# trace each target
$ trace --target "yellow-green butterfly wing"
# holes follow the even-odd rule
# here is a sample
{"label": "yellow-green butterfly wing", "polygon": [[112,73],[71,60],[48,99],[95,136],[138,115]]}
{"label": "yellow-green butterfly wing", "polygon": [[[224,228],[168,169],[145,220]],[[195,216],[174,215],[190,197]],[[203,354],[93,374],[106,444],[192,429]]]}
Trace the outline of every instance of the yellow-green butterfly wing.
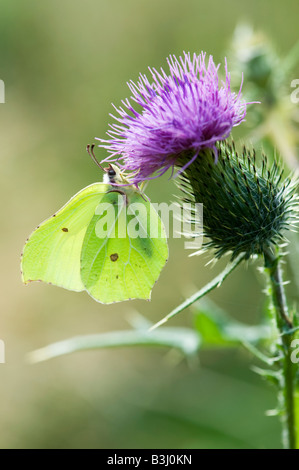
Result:
{"label": "yellow-green butterfly wing", "polygon": [[[167,260],[168,254],[166,235],[162,222],[150,202],[146,200],[136,188],[129,186],[116,187],[110,184],[95,183],[82,190],[53,216],[42,223],[30,236],[24,248],[21,266],[24,283],[38,280],[53,284],[70,290],[79,291],[85,290],[96,300],[103,303],[111,303],[135,298],[149,299],[152,288]],[[141,209],[138,214],[132,207]]]}
{"label": "yellow-green butterfly wing", "polygon": [[113,209],[105,218],[106,228],[108,235],[102,238],[103,214],[106,211],[98,210],[92,219],[86,233],[81,254],[81,277],[86,289],[92,297],[101,302],[108,303],[136,298],[149,300],[152,288],[167,260],[168,250],[166,236],[163,224],[151,203],[143,198],[141,194],[135,191],[127,192],[124,187],[125,196],[113,191],[103,197],[100,206],[104,208],[106,204]]}
{"label": "yellow-green butterfly wing", "polygon": [[81,291],[85,289],[80,276],[80,256],[83,242],[86,230],[95,212],[95,210],[103,196],[108,191],[108,185],[101,183],[96,183],[85,188],[74,196],[71,200],[56,213],[52,217],[41,223],[28,239],[23,251],[22,256],[21,267],[23,279],[25,283],[32,281],[42,281],[56,285],[70,290]]}

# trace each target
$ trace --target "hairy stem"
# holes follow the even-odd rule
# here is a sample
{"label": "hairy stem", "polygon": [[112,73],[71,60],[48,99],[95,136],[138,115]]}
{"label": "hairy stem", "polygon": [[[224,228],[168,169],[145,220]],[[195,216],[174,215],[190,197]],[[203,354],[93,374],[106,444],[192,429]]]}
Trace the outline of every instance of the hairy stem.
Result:
{"label": "hairy stem", "polygon": [[279,254],[273,254],[268,248],[264,252],[266,270],[269,275],[271,296],[275,313],[276,323],[279,333],[278,346],[282,354],[281,365],[280,398],[282,410],[283,440],[284,447],[288,449],[296,449],[295,411],[294,395],[295,393],[295,379],[294,368],[291,359],[292,350],[291,345],[293,337],[293,325],[292,320],[289,315],[284,288]]}

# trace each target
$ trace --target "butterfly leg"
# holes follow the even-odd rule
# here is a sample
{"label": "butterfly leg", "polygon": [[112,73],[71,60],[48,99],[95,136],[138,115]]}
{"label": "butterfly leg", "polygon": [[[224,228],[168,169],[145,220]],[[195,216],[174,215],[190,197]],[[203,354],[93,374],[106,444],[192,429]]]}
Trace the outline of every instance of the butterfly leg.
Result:
{"label": "butterfly leg", "polygon": [[115,189],[112,189],[106,192],[108,193],[106,194],[114,192],[118,193],[122,195],[124,200],[124,205],[127,206],[128,204],[128,200],[127,195],[123,191]]}

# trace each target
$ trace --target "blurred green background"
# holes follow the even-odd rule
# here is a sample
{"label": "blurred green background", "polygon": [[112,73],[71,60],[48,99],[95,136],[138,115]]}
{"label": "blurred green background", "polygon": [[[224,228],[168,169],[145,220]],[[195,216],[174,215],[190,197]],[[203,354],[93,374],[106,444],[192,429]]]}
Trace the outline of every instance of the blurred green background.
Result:
{"label": "blurred green background", "polygon": [[[0,2],[0,77],[6,84],[6,104],[0,104],[1,136],[1,296],[0,337],[6,345],[6,364],[0,364],[0,448],[254,448],[280,448],[280,426],[277,418],[267,418],[264,411],[276,405],[275,392],[249,369],[253,359],[240,349],[201,353],[199,367],[191,367],[176,353],[162,349],[121,349],[82,353],[31,366],[25,363],[24,356],[33,349],[76,335],[130,328],[127,320],[132,310],[138,311],[152,321],[157,321],[181,301],[212,278],[221,266],[205,267],[206,257],[189,258],[183,240],[170,240],[170,258],[153,292],[151,302],[136,301],[108,306],[97,304],[86,293],[74,293],[38,283],[23,287],[19,270],[19,257],[26,238],[36,225],[55,211],[84,186],[101,179],[99,171],[85,152],[86,144],[93,142],[95,136],[103,137],[111,120],[112,102],[117,105],[128,95],[127,80],[137,80],[139,72],[146,73],[147,66],[164,67],[166,55],[205,50],[214,55],[215,61],[222,61],[227,54],[235,27],[241,21],[246,21],[270,36],[283,57],[298,40],[299,1],[241,1],[175,0],[100,0],[26,1]],[[259,320],[265,302],[261,292],[264,280],[257,273],[256,266],[241,266],[211,298],[234,317],[252,324]],[[148,185],[148,194],[154,202],[171,201],[176,186],[165,177]],[[186,310],[171,325],[192,325],[191,313]],[[97,150],[98,159],[106,157],[104,150]]]}

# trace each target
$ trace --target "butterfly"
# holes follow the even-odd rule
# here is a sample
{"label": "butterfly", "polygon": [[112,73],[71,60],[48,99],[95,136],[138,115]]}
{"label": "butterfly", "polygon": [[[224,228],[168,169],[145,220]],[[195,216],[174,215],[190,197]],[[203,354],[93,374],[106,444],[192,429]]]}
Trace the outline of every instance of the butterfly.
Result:
{"label": "butterfly", "polygon": [[[32,281],[41,281],[75,291],[85,291],[98,302],[106,304],[134,299],[150,299],[152,289],[160,274],[168,258],[168,249],[166,233],[162,221],[150,202],[136,185],[132,184],[125,174],[115,165],[111,164],[105,170],[103,182],[91,184],[80,191],[52,216],[40,224],[29,237],[22,252],[21,267],[23,282],[27,284]],[[87,146],[87,151],[97,164],[103,169],[95,157],[92,146]]]}

